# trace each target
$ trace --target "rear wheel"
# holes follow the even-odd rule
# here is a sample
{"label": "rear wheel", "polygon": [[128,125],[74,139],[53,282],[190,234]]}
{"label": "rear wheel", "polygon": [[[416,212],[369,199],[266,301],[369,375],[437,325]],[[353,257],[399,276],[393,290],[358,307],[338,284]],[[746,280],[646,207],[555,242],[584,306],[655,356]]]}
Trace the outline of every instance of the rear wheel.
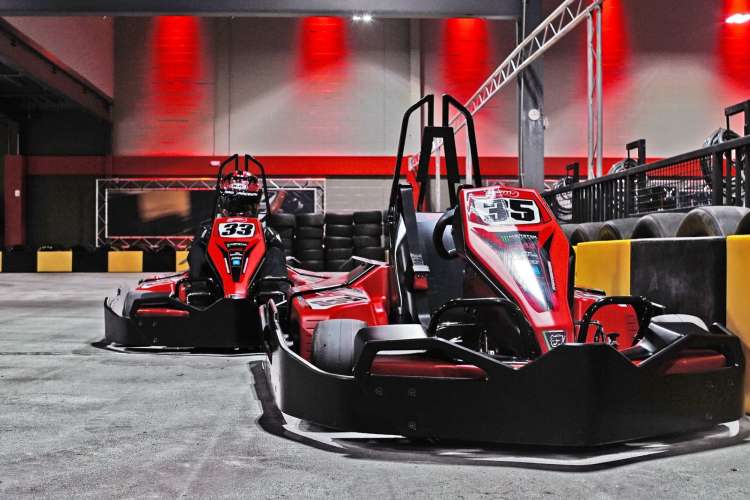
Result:
{"label": "rear wheel", "polygon": [[357,320],[343,319],[327,320],[319,322],[314,331],[311,358],[312,363],[320,369],[330,373],[351,375],[354,365],[354,342],[357,332],[361,329],[367,327],[367,323]]}

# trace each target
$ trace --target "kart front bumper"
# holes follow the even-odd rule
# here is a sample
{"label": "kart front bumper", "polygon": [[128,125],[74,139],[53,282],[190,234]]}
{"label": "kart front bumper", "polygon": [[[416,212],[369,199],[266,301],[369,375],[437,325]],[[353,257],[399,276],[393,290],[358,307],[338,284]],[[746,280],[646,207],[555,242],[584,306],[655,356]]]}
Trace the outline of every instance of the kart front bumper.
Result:
{"label": "kart front bumper", "polygon": [[[290,350],[278,324],[268,307],[263,324],[273,342],[272,367],[280,410],[290,415],[327,427],[344,431],[402,435],[410,438],[454,440],[504,444],[570,447],[590,447],[699,430],[740,418],[743,414],[743,383],[744,361],[738,339],[727,335],[689,335],[637,366],[610,346],[603,344],[562,345],[520,369],[514,369],[492,359],[437,338],[368,342],[351,377],[322,371]],[[479,366],[488,376],[480,380],[410,376],[374,375],[367,370],[378,351],[424,349]],[[699,373],[665,374],[664,367],[687,349],[709,349],[720,351],[728,360],[725,368]]]}
{"label": "kart front bumper", "polygon": [[[107,343],[128,347],[205,348],[214,349],[240,348],[262,352],[267,351],[267,344],[262,334],[258,306],[248,300],[220,299],[206,308],[196,308],[183,303],[165,294],[128,291],[104,300],[105,328],[105,339]],[[142,307],[172,311],[180,311],[181,315],[163,315],[140,317],[135,312]]]}

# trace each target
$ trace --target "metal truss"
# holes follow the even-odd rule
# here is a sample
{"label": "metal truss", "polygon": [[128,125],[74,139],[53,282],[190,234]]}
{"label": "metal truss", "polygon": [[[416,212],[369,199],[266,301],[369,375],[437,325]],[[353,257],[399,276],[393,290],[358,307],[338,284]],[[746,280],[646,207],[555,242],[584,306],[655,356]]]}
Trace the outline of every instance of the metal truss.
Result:
{"label": "metal truss", "polygon": [[[502,62],[464,105],[473,116],[487,104],[497,93],[520,75],[524,69],[539,58],[569,32],[585,20],[590,20],[593,14],[600,11],[603,0],[565,0],[510,53],[506,59]],[[466,119],[458,112],[450,118],[449,123],[457,133],[466,126]],[[408,169],[415,170],[419,162],[419,153],[408,157]],[[601,69],[601,36],[596,36],[599,51],[596,66]],[[431,153],[438,154],[442,146],[442,141],[437,141]],[[589,79],[602,77],[600,70],[594,78],[589,70]],[[597,25],[601,34],[601,20],[599,15]],[[593,123],[589,122],[589,130],[593,128]],[[594,96],[591,91],[588,96]],[[597,88],[601,89],[600,82]]]}
{"label": "metal truss", "polygon": [[[108,231],[108,194],[110,190],[124,191],[131,190],[136,191],[151,190],[158,191],[181,190],[198,190],[213,191],[216,186],[216,178],[103,178],[96,181],[96,246],[107,245],[121,249],[136,247],[143,247],[155,249],[168,245],[181,249],[187,248],[192,240],[192,236],[183,236],[179,235],[169,236],[109,236]],[[326,183],[325,179],[301,178],[267,178],[269,191],[286,191],[315,189],[315,212],[323,212],[325,208],[325,201]]]}

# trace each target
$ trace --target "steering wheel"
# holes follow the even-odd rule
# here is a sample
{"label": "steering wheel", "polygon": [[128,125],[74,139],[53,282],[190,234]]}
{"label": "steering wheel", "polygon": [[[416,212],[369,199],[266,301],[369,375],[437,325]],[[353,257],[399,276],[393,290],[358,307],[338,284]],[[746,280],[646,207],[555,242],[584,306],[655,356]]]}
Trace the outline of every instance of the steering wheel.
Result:
{"label": "steering wheel", "polygon": [[452,222],[455,212],[455,207],[443,213],[435,225],[432,236],[432,241],[438,255],[445,259],[452,259],[458,256],[455,249],[447,250],[443,242],[443,237],[445,230],[448,225],[452,226]]}

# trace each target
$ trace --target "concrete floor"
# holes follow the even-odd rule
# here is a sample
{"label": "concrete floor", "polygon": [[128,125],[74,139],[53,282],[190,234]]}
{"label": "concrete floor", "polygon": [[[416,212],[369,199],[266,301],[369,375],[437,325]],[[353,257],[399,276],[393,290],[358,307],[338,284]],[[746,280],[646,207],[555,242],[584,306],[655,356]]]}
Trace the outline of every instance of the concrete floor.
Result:
{"label": "concrete floor", "polygon": [[120,283],[135,281],[136,275],[40,275],[0,274],[0,497],[131,498],[162,497],[323,498],[513,498],[517,497],[668,498],[737,498],[750,496],[750,446],[741,446],[633,464],[596,472],[570,473],[499,467],[423,464],[354,459],[301,445],[265,433],[254,423],[261,410],[254,396],[248,357],[193,357],[119,353],[98,349],[89,345],[103,337],[102,298]]}

